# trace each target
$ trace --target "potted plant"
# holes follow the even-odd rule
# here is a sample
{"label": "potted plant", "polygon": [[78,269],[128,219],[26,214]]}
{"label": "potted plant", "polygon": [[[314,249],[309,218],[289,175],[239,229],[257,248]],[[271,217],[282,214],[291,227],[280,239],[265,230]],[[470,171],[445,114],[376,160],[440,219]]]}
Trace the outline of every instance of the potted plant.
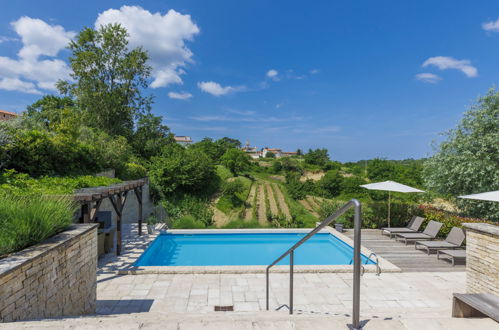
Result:
{"label": "potted plant", "polygon": [[155,216],[151,215],[146,219],[147,227],[148,234],[153,234],[155,229],[155,227],[158,222],[157,218]]}

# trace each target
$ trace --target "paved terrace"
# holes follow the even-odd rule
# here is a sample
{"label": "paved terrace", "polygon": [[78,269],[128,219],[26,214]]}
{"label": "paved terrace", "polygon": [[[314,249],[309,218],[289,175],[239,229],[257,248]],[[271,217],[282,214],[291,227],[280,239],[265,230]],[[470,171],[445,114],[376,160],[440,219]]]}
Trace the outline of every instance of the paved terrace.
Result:
{"label": "paved terrace", "polygon": [[[465,272],[465,264],[457,264],[453,267],[448,260],[438,260],[435,253],[427,255],[426,251],[416,250],[413,243],[406,245],[402,242],[397,242],[394,238],[390,239],[389,236],[381,235],[380,229],[363,229],[361,234],[362,236],[362,245],[399,267],[404,272]],[[344,234],[353,239],[353,230],[349,229]]]}
{"label": "paved terrace", "polygon": [[[352,300],[352,273],[295,273],[295,315],[290,316],[287,311],[289,278],[287,274],[271,274],[271,311],[265,311],[265,274],[167,274],[117,275],[115,271],[116,257],[109,255],[100,261],[97,290],[98,315],[80,318],[18,323],[7,325],[13,328],[25,327],[42,328],[72,328],[76,327],[118,329],[160,328],[168,329],[348,329],[351,322]],[[379,276],[368,272],[361,278],[361,319],[365,329],[470,329],[474,327],[482,329],[499,329],[498,323],[490,319],[451,319],[452,292],[465,292],[465,272],[421,272],[384,273]],[[126,238],[125,249],[148,242],[147,234],[139,238],[133,235]],[[215,312],[214,307],[218,305],[234,305],[234,312]]]}

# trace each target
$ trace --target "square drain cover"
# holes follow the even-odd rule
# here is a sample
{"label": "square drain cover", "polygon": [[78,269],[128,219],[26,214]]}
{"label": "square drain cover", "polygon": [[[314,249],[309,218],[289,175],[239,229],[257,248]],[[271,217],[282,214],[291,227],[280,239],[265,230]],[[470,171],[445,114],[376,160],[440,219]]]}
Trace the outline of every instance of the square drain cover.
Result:
{"label": "square drain cover", "polygon": [[230,306],[214,306],[214,311],[234,311],[234,307],[232,305]]}

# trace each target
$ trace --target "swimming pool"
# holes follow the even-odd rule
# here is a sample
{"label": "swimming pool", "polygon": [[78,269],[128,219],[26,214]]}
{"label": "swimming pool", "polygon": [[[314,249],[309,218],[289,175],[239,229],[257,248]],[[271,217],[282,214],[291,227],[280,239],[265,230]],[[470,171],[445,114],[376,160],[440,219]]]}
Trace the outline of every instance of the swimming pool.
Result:
{"label": "swimming pool", "polygon": [[[267,265],[271,263],[294,244],[304,237],[307,233],[217,233],[205,234],[201,233],[191,234],[161,233],[152,243],[136,262],[134,266],[236,266]],[[306,242],[295,251],[294,261],[296,265],[349,265],[353,257],[353,248],[335,236],[328,233],[318,233]],[[375,264],[362,254],[362,264]],[[278,265],[288,265],[289,261],[288,257],[282,260]]]}

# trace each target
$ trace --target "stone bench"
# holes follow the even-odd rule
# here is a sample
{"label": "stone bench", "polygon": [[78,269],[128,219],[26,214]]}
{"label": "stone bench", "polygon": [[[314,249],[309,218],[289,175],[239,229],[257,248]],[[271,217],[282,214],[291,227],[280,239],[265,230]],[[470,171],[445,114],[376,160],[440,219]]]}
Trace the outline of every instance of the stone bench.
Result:
{"label": "stone bench", "polygon": [[465,294],[453,293],[453,301],[452,316],[460,318],[467,317],[489,317],[499,323],[499,297],[491,293],[471,294]]}

